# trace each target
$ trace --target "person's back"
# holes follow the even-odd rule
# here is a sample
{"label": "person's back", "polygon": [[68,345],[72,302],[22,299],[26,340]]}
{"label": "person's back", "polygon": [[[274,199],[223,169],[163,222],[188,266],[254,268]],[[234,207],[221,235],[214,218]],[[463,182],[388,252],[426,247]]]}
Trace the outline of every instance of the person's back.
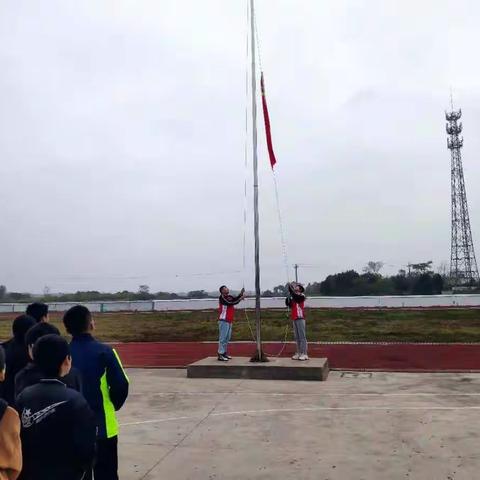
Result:
{"label": "person's back", "polygon": [[96,427],[93,413],[82,395],[67,386],[58,379],[70,368],[70,359],[68,345],[64,339],[55,335],[48,335],[39,339],[34,348],[36,360],[46,377],[36,384],[23,390],[17,399],[17,408],[20,414],[22,431],[21,432],[24,467],[21,475],[24,480],[80,480],[90,468],[94,458]]}
{"label": "person's back", "polygon": [[[34,385],[40,382],[45,377],[42,371],[35,363],[31,362],[16,374],[15,381],[15,399],[26,388]],[[82,394],[82,384],[81,375],[77,368],[72,367],[69,373],[59,380],[68,387],[73,389]]]}
{"label": "person's back", "polygon": [[68,388],[59,379],[43,379],[38,383],[25,389],[17,399],[17,407],[21,415],[22,429],[22,444],[24,463],[23,477],[27,480],[33,479],[37,480],[72,480],[82,478],[94,455],[95,427],[93,416],[84,398],[76,391]]}
{"label": "person's back", "polygon": [[24,341],[25,335],[29,328],[36,324],[33,318],[26,315],[16,317],[12,325],[13,338],[3,344],[6,356],[6,372],[5,381],[1,388],[2,396],[12,407],[14,404],[14,381],[17,373],[28,364],[29,358],[26,345]]}
{"label": "person's back", "polygon": [[99,429],[99,436],[104,437],[108,437],[104,406],[111,402],[106,374],[109,363],[111,363],[111,349],[88,334],[73,337],[70,345],[72,358],[72,362],[81,373],[83,385],[83,394],[95,414],[97,418]]}
{"label": "person's back", "polygon": [[64,323],[67,330],[73,337],[70,346],[73,365],[80,371],[82,378],[82,392],[95,415],[98,429],[97,438],[97,458],[95,468],[95,477],[103,479],[118,479],[117,443],[118,425],[115,412],[122,407],[128,395],[129,383],[119,358],[114,349],[96,340],[90,333],[94,327],[91,315],[87,308],[82,306],[75,306],[65,313]]}
{"label": "person's back", "polygon": [[[44,336],[52,334],[60,336],[60,331],[55,326],[45,322],[40,322],[30,328],[25,335],[25,343],[27,347],[29,358],[29,363],[21,370],[16,374],[14,387],[15,398],[27,387],[34,385],[44,378],[44,374],[39,366],[35,362],[33,356],[33,348],[36,341]],[[70,388],[82,393],[80,372],[76,369],[72,367],[68,373],[60,379],[64,383]]]}
{"label": "person's back", "polygon": [[[20,438],[20,421],[17,413],[13,408],[9,407],[6,401],[0,398],[0,480],[14,480],[18,478],[22,467],[22,456]],[[3,382],[5,374],[5,352],[0,345],[0,382]]]}

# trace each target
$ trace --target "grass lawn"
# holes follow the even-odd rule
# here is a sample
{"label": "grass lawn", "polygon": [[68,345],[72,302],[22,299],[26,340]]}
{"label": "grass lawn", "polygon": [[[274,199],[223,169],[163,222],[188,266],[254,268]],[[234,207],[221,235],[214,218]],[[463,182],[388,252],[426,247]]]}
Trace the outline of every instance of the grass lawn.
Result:
{"label": "grass lawn", "polygon": [[[416,310],[386,309],[382,310],[308,309],[307,314],[307,334],[309,341],[399,341],[422,342],[480,342],[480,309],[440,309]],[[107,313],[94,315],[96,323],[96,336],[103,341],[141,342],[160,341],[197,341],[216,340],[218,332],[216,311],[183,311],[178,312],[128,313]],[[289,322],[285,315],[285,311],[273,310],[264,310],[262,314],[262,335],[264,340],[280,341],[284,339],[286,326]],[[239,309],[236,313],[232,340],[252,340],[252,335],[248,327],[244,310]],[[15,316],[2,314],[0,318],[0,339],[6,339],[10,336],[11,322]],[[61,314],[51,314],[51,321],[64,333]],[[254,330],[254,311],[248,311],[248,317]],[[291,327],[288,334],[288,339],[294,339]]]}

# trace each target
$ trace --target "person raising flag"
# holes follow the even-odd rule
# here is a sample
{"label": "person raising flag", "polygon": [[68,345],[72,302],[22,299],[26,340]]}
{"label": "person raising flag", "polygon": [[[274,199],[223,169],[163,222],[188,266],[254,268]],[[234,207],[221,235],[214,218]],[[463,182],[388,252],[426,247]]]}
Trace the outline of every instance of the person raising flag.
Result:
{"label": "person raising flag", "polygon": [[289,295],[286,299],[286,304],[290,310],[290,316],[293,323],[293,327],[297,348],[296,352],[291,359],[304,361],[309,359],[307,352],[306,325],[304,311],[304,303],[306,298],[304,294],[304,287],[300,283],[292,282],[288,284]]}
{"label": "person raising flag", "polygon": [[242,288],[239,295],[235,297],[231,296],[227,286],[223,285],[219,289],[220,294],[219,301],[219,317],[218,324],[219,328],[218,361],[227,361],[232,358],[228,353],[228,346],[232,333],[232,326],[234,318],[234,306],[238,304],[244,297],[245,289]]}

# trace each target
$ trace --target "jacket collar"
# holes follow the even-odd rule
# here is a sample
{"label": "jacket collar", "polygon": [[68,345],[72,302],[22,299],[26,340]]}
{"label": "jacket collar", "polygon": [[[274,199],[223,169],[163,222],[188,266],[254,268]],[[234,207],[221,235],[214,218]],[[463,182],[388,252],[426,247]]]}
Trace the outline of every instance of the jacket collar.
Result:
{"label": "jacket collar", "polygon": [[77,335],[73,336],[73,340],[78,341],[90,341],[94,340],[92,334],[88,333],[84,333]]}
{"label": "jacket collar", "polygon": [[66,389],[66,385],[60,380],[56,378],[44,378],[39,381],[40,383],[49,384],[57,384],[57,383],[65,387]]}

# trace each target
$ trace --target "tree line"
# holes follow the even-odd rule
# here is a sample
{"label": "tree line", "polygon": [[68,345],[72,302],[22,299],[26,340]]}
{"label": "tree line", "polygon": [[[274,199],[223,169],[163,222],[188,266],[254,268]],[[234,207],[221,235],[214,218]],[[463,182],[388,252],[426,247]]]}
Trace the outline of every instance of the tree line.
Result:
{"label": "tree line", "polygon": [[26,303],[34,301],[42,301],[47,303],[56,302],[75,302],[98,301],[124,301],[145,300],[162,299],[166,300],[184,298],[175,293],[165,292],[150,293],[150,288],[146,285],[140,285],[136,292],[125,290],[113,293],[107,293],[94,290],[84,291],[79,291],[72,293],[53,293],[45,292],[41,295],[34,295],[30,293],[16,292],[9,292],[4,285],[0,285],[0,302],[13,302]]}
{"label": "tree line", "polygon": [[[428,295],[439,294],[450,289],[446,266],[441,266],[437,272],[433,271],[433,261],[409,264],[407,269],[400,269],[397,274],[388,276],[380,274],[385,263],[378,261],[369,261],[360,273],[352,269],[327,276],[323,281],[308,283],[305,288],[306,294],[310,296],[357,296],[380,295]],[[29,293],[9,292],[4,285],[0,285],[0,302],[30,302],[34,301],[55,302],[117,301],[156,300],[214,298],[218,296],[218,292],[208,292],[202,289],[198,290],[193,290],[183,294],[168,292],[151,292],[148,285],[140,285],[136,292],[125,290],[114,293],[106,293],[94,290],[90,291],[78,291],[74,293],[64,293],[52,294],[46,287],[42,295],[33,295]],[[262,296],[269,297],[286,296],[288,291],[287,285],[281,284],[262,292]]]}
{"label": "tree line", "polygon": [[[382,261],[370,261],[363,269],[361,274],[354,270],[349,270],[327,276],[323,281],[308,283],[305,289],[307,296],[357,296],[380,295],[432,295],[439,294],[450,288],[446,269],[442,268],[440,272],[435,273],[432,268],[433,262],[429,261],[408,265],[408,270],[404,269],[399,270],[397,274],[389,276],[383,276],[380,272],[384,265]],[[270,297],[286,295],[287,289],[285,285],[279,285],[270,290],[263,292],[264,296]]]}

